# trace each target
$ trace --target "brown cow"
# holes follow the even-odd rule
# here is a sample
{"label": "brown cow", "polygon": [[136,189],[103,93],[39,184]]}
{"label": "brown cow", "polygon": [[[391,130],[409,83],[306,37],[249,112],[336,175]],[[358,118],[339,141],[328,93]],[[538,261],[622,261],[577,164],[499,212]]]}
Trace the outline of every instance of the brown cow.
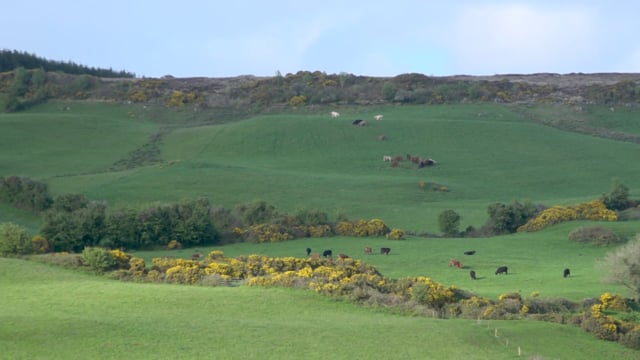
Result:
{"label": "brown cow", "polygon": [[454,266],[459,268],[463,268],[463,266],[461,262],[459,260],[455,259],[451,259],[449,263],[449,266]]}
{"label": "brown cow", "polygon": [[364,250],[365,254],[370,255],[372,254],[372,248],[368,246],[364,248]]}
{"label": "brown cow", "polygon": [[341,259],[343,260],[349,258],[349,256],[345,254],[340,253],[338,256],[340,260]]}

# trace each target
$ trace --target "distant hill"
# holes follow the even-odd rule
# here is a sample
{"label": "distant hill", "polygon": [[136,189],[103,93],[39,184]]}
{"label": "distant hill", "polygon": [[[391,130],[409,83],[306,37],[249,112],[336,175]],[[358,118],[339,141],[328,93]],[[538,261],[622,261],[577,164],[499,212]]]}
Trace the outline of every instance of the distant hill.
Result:
{"label": "distant hill", "polygon": [[578,107],[585,104],[615,105],[640,103],[640,73],[560,74],[545,73],[533,74],[506,74],[490,76],[472,76],[464,75],[437,77],[414,73],[388,77],[358,76],[346,73],[330,74],[319,71],[303,71],[270,77],[243,76],[223,78],[175,78],[169,75],[159,78],[136,78],[129,72],[90,68],[72,63],[47,60],[28,53],[5,50],[0,53],[0,93],[0,110],[17,111],[50,99],[63,99],[144,103],[180,108],[185,107],[195,111],[217,109],[232,118],[265,112],[298,109],[318,110],[324,108],[373,105],[483,103],[560,103]]}

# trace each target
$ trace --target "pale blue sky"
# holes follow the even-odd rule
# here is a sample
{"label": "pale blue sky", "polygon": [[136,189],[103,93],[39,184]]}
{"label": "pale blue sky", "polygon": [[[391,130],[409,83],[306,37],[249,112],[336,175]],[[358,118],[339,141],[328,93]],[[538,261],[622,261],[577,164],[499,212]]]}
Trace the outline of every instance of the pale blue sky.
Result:
{"label": "pale blue sky", "polygon": [[138,76],[157,77],[169,74],[178,77],[204,76],[221,77],[244,75],[272,76],[278,71],[284,74],[302,70],[375,76],[391,76],[413,72],[437,76],[551,72],[555,73],[640,72],[640,1],[562,0],[525,0],[355,1],[342,0],[308,1],[293,0],[257,1],[142,0],[124,1],[31,0],[0,4],[0,48],[24,51],[54,60],[71,61],[84,65],[130,71]]}

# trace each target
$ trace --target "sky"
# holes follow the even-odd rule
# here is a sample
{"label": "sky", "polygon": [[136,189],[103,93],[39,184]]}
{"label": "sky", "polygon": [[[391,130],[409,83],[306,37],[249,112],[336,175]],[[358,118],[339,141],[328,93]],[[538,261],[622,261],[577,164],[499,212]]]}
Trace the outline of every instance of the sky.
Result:
{"label": "sky", "polygon": [[24,51],[48,59],[135,73],[139,77],[230,77],[244,75],[269,76],[306,71],[320,71],[329,74],[349,73],[366,76],[394,76],[407,73],[419,73],[431,76],[559,73],[640,72],[640,1],[563,0],[438,0],[351,1],[219,0],[125,0],[32,0],[6,2],[0,6],[0,49]]}

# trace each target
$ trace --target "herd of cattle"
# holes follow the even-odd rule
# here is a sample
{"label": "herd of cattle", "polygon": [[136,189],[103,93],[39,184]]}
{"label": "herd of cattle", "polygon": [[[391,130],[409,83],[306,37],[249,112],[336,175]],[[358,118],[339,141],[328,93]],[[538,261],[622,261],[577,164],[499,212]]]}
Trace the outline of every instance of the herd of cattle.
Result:
{"label": "herd of cattle", "polygon": [[[449,263],[449,267],[455,267],[463,269],[464,267],[461,261],[457,259],[451,259]],[[495,270],[495,275],[503,274],[508,275],[508,266],[500,266]],[[315,259],[320,259],[320,253],[312,253],[312,248],[306,247],[306,253],[308,257],[310,256]],[[333,251],[331,249],[327,249],[322,252],[322,257],[331,259],[333,255]],[[380,254],[385,255],[389,255],[391,248],[387,247],[380,247]],[[478,279],[476,272],[474,270],[470,270],[470,277],[473,281]],[[365,255],[372,255],[372,248],[367,245],[364,249]],[[563,277],[566,278],[571,275],[569,268],[565,268],[563,272]],[[467,251],[464,251],[464,255],[470,256],[476,254],[476,250],[471,250]],[[351,257],[341,253],[338,254],[338,258],[343,260]]]}
{"label": "herd of cattle", "polygon": [[[427,167],[435,165],[437,162],[430,158],[422,159],[424,158],[417,156],[413,156],[407,153],[406,160],[410,161],[418,165],[419,168]],[[383,162],[390,162],[392,167],[398,167],[405,158],[402,156],[397,156],[383,155]],[[352,125],[364,127],[370,125],[367,121],[363,119],[357,119],[352,121]],[[374,120],[379,121],[383,120],[384,116],[382,114],[378,114],[373,117]],[[336,118],[340,117],[340,113],[333,111],[329,113],[332,118]],[[378,140],[384,141],[388,138],[382,134],[378,136]]]}

